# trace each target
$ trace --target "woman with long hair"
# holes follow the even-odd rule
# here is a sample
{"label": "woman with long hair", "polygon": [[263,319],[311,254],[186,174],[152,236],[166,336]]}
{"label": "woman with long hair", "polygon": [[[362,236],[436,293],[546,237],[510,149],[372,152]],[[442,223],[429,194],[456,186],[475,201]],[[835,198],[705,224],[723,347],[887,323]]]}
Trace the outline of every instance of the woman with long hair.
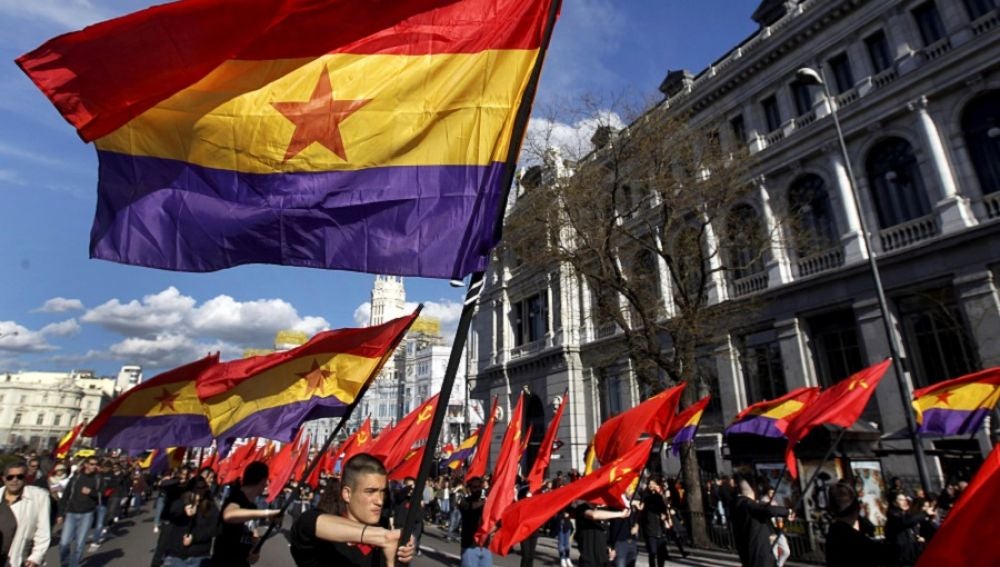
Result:
{"label": "woman with long hair", "polygon": [[188,482],[185,492],[177,499],[166,513],[168,521],[166,529],[170,530],[166,537],[163,567],[208,567],[211,563],[211,549],[213,540],[218,531],[219,521],[219,511],[216,505],[207,482],[200,476],[196,476]]}

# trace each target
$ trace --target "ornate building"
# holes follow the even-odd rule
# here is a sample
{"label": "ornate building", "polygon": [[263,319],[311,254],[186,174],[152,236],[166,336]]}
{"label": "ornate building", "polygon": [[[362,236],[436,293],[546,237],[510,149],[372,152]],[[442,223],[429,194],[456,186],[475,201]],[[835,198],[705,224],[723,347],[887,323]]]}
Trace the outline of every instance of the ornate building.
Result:
{"label": "ornate building", "polygon": [[[827,386],[885,357],[889,351],[852,194],[830,111],[838,108],[861,203],[890,305],[892,329],[902,343],[906,380],[913,389],[1000,363],[1000,304],[996,282],[1000,269],[1000,15],[995,0],[765,0],[753,15],[760,29],[701,72],[670,71],[660,88],[665,98],[648,112],[690,116],[696,127],[719,132],[723,145],[747,148],[755,159],[756,199],[741,205],[741,218],[775,237],[766,260],[738,277],[719,281],[712,301],[761,300],[752,324],[718,337],[700,362],[711,376],[703,389],[714,396],[697,439],[699,461],[709,473],[728,469],[733,447],[724,446],[720,429],[747,405],[804,386]],[[482,400],[529,388],[528,422],[546,423],[553,414],[552,400],[568,389],[571,405],[559,436],[564,442],[553,470],[582,467],[585,447],[599,423],[640,400],[629,364],[599,365],[589,353],[621,343],[621,331],[592,317],[593,291],[566,266],[553,266],[545,273],[528,273],[502,253],[492,264],[469,340],[469,365],[474,397]],[[880,449],[876,454],[888,474],[916,476],[908,441],[891,440],[892,433],[906,427],[896,380],[889,371],[865,417]],[[937,479],[963,473],[967,464],[958,457],[990,448],[990,425],[972,439],[925,441],[931,473]],[[797,214],[813,235],[825,236],[828,246],[818,251],[796,246],[795,235],[773,222],[777,213]],[[797,69],[821,69],[833,95],[795,81]],[[669,310],[673,283],[661,265],[657,281]],[[561,174],[549,166],[542,178]],[[748,459],[775,461],[771,454]]]}
{"label": "ornate building", "polygon": [[73,371],[68,373],[20,371],[22,372],[0,374],[0,445],[8,449],[27,445],[34,450],[49,451],[65,433],[82,421],[89,421],[115,395],[116,379],[96,377],[92,371]]}

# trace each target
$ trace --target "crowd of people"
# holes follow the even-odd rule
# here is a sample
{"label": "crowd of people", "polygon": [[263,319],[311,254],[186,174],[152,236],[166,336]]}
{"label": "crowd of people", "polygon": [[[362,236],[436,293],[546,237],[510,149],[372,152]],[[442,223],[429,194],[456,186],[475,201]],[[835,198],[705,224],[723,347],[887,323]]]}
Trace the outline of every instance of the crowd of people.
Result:
{"label": "crowd of people", "polygon": [[[427,482],[419,498],[413,500],[414,478],[390,482],[380,461],[362,453],[344,464],[338,476],[320,475],[317,486],[289,484],[275,498],[267,498],[269,468],[264,462],[249,463],[238,481],[221,487],[212,468],[197,469],[193,462],[154,477],[127,455],[97,456],[55,461],[30,451],[5,457],[0,502],[0,555],[9,566],[39,567],[57,533],[61,566],[78,567],[85,552],[97,551],[115,532],[115,526],[151,500],[156,544],[150,567],[250,566],[258,560],[263,533],[284,533],[297,566],[342,565],[377,566],[408,562],[419,553],[424,526],[434,526],[444,539],[460,543],[462,567],[485,567],[494,564],[490,550],[475,540],[490,487],[489,477],[464,478],[460,471],[445,470]],[[634,566],[642,549],[650,566],[662,567],[675,551],[687,558],[691,520],[681,483],[654,475],[644,478],[621,511],[576,501],[518,546],[522,566],[534,565],[538,536],[553,538],[561,567]],[[886,492],[886,524],[878,528],[870,521],[853,484],[842,481],[827,488],[824,554],[829,567],[911,567],[963,490],[965,482],[950,483],[935,499],[894,479]],[[795,510],[774,504],[774,489],[764,481],[735,476],[707,482],[703,495],[710,528],[727,530],[744,566],[782,567],[791,555],[785,522],[796,522]],[[420,506],[410,542],[401,546],[400,538],[412,501]],[[580,477],[577,472],[559,473],[544,482],[542,491],[552,490]],[[523,478],[517,485],[517,499],[533,496]]]}

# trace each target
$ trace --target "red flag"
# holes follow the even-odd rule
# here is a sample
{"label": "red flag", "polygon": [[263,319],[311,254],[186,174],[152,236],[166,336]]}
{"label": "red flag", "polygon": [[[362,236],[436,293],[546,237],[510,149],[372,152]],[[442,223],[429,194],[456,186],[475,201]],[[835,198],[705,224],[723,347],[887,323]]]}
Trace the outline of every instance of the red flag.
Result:
{"label": "red flag", "polygon": [[389,473],[388,480],[394,480],[401,481],[407,478],[416,478],[419,472],[424,452],[424,447],[412,450],[406,455],[403,462]]}
{"label": "red flag", "polygon": [[219,474],[225,475],[220,478],[220,484],[227,484],[239,479],[242,475],[243,471],[249,463],[256,450],[256,437],[248,441],[230,454],[226,459],[227,463],[225,470]]}
{"label": "red flag", "polygon": [[954,565],[966,567],[984,567],[1000,565],[1000,545],[996,544],[1000,532],[997,528],[995,505],[1000,501],[1000,445],[996,445],[966,489],[952,508],[918,560],[917,567],[932,567]]}
{"label": "red flag", "polygon": [[594,437],[593,444],[596,457],[601,464],[613,461],[634,447],[642,434],[646,432],[660,439],[666,439],[682,392],[687,383],[666,389],[637,406],[614,417],[604,423],[598,430]]}
{"label": "red flag", "polygon": [[314,467],[306,481],[314,490],[319,486],[319,484],[321,473],[328,473],[332,472],[335,459],[334,453],[329,450],[316,456],[319,461],[315,467]]}
{"label": "red flag", "polygon": [[795,445],[809,434],[811,430],[818,425],[829,424],[847,428],[857,421],[886,371],[891,363],[891,358],[862,370],[837,384],[823,391],[789,422],[786,431],[788,442],[785,453],[785,458],[789,473],[792,478],[797,478],[797,466],[794,450]]}
{"label": "red flag", "polygon": [[201,464],[200,469],[210,469],[217,472],[216,470],[218,466],[218,452],[216,451],[209,456],[203,460]]}
{"label": "red flag", "polygon": [[527,476],[527,480],[530,492],[535,493],[541,489],[543,479],[545,471],[550,463],[552,450],[558,431],[562,416],[568,400],[568,390],[563,394],[563,399],[550,424],[531,470]]}
{"label": "red flag", "polygon": [[503,439],[499,456],[492,478],[493,482],[484,505],[481,523],[475,534],[475,540],[479,546],[484,546],[491,532],[505,510],[515,500],[515,485],[522,452],[520,440],[522,432],[524,395],[522,394],[512,415]]}
{"label": "red flag", "polygon": [[373,442],[370,417],[368,417],[357,431],[348,438],[344,445],[343,454],[342,467],[355,454],[367,451]]}
{"label": "red flag", "polygon": [[366,452],[380,459],[387,470],[391,471],[402,463],[417,442],[427,438],[439,395],[436,394],[405,416],[396,426],[389,430],[383,431]]}
{"label": "red flag", "polygon": [[484,426],[482,426],[478,440],[475,453],[470,463],[465,476],[466,483],[473,478],[485,476],[491,447],[498,399],[494,397],[489,416]]}
{"label": "red flag", "polygon": [[68,457],[69,453],[85,424],[85,422],[80,422],[62,437],[54,451],[52,456],[56,459],[63,459]]}
{"label": "red flag", "polygon": [[521,500],[508,507],[502,516],[500,529],[495,533],[490,545],[492,551],[504,555],[515,545],[536,531],[553,516],[576,500],[598,501],[624,509],[626,504],[621,497],[629,486],[638,479],[649,456],[653,440],[649,439],[637,444],[619,458],[582,478],[557,489]]}
{"label": "red flag", "polygon": [[294,441],[283,446],[279,452],[273,459],[269,466],[269,474],[267,502],[272,502],[283,489],[292,477],[294,472],[301,467],[308,456],[308,436],[305,443],[300,448],[298,442],[301,430]]}

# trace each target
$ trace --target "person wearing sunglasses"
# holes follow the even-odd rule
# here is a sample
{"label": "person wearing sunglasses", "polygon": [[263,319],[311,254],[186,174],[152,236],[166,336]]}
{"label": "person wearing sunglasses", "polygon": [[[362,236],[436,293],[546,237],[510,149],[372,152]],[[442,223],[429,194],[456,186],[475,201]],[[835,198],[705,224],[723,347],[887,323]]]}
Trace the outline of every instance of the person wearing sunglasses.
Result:
{"label": "person wearing sunglasses", "polygon": [[4,468],[3,475],[4,485],[0,490],[0,507],[8,507],[16,519],[17,527],[10,541],[10,547],[8,555],[9,565],[19,567],[36,567],[41,565],[50,543],[50,498],[47,490],[28,484],[29,467],[24,461],[8,463]]}
{"label": "person wearing sunglasses", "polygon": [[71,478],[61,498],[57,520],[57,525],[61,524],[63,529],[60,539],[60,564],[65,567],[78,567],[84,551],[88,532],[94,521],[95,512],[101,499],[101,490],[97,458],[86,458],[81,468]]}

